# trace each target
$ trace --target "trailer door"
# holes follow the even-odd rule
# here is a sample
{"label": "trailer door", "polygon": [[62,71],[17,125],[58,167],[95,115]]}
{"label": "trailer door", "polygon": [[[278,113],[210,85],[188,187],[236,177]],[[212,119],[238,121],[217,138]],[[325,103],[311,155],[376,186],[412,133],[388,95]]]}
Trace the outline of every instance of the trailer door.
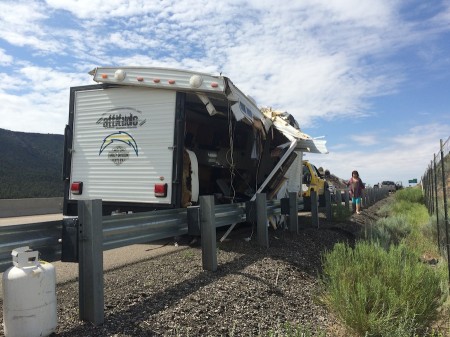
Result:
{"label": "trailer door", "polygon": [[73,139],[69,199],[77,200],[84,199],[98,199],[114,202],[168,204],[172,204],[172,184],[174,165],[174,142],[176,99],[176,91],[131,87],[118,87],[105,89],[85,90],[76,91],[73,98]]}

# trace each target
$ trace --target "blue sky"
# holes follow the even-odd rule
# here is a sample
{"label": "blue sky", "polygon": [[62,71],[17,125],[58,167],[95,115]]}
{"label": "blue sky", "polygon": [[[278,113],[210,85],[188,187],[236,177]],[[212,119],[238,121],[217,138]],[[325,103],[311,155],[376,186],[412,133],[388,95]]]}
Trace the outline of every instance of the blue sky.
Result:
{"label": "blue sky", "polygon": [[0,8],[0,128],[16,131],[62,134],[68,118],[68,99],[70,86],[94,84],[87,72],[97,66],[152,66],[178,68],[228,76],[244,93],[253,97],[259,106],[268,106],[294,114],[304,132],[314,137],[325,136],[330,153],[326,155],[305,155],[309,160],[342,178],[349,178],[352,170],[357,169],[365,182],[372,184],[385,180],[401,181],[407,186],[409,179],[420,178],[439,147],[439,140],[450,137],[450,0],[392,0],[302,0],[285,2],[262,0],[187,1],[59,0],[36,1],[1,0]]}

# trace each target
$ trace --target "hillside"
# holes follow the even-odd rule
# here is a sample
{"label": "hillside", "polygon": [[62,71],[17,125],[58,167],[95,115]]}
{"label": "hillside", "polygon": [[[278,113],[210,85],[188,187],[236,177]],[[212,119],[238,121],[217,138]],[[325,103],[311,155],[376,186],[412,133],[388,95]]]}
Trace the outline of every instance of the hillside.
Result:
{"label": "hillside", "polygon": [[63,195],[62,169],[63,149],[64,136],[62,135],[15,132],[0,128],[0,199],[34,198],[41,197],[55,197]]}

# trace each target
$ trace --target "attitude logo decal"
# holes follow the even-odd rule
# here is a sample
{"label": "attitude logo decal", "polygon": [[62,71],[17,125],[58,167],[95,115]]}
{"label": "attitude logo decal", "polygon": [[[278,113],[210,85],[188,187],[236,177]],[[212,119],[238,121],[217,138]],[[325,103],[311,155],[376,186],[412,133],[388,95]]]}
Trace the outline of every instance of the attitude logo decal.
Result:
{"label": "attitude logo decal", "polygon": [[146,123],[146,119],[142,119],[142,111],[136,109],[131,107],[117,107],[109,110],[105,113],[97,120],[96,124],[100,124],[106,129],[128,129],[137,128],[141,126]]}
{"label": "attitude logo decal", "polygon": [[[99,151],[99,156],[103,153],[106,148],[109,148],[108,157],[115,165],[120,165],[129,158],[129,149],[131,148],[138,157],[138,146],[136,142],[132,136],[128,133],[123,131],[119,131],[111,134],[105,137]],[[122,145],[125,144],[126,146]]]}

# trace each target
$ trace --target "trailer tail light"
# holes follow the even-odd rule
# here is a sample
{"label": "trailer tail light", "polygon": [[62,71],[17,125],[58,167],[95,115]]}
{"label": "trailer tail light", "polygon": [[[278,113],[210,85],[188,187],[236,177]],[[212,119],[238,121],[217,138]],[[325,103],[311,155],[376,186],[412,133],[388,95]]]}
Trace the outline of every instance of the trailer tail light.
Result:
{"label": "trailer tail light", "polygon": [[154,187],[154,192],[156,197],[166,197],[167,195],[167,189],[168,185],[166,184],[155,184]]}
{"label": "trailer tail light", "polygon": [[79,195],[81,195],[82,194],[83,182],[73,182],[70,189],[72,194]]}

